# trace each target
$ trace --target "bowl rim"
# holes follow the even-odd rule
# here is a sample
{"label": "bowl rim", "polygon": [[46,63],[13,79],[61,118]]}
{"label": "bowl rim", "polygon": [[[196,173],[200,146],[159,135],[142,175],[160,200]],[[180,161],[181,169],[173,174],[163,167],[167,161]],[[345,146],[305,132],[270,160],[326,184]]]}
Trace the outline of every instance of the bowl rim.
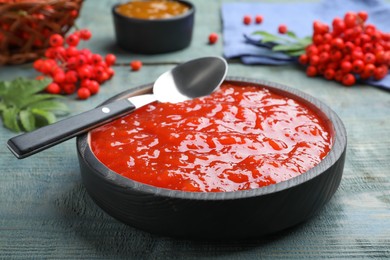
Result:
{"label": "bowl rim", "polygon": [[[184,0],[174,0],[174,1],[182,3],[188,6],[189,10],[188,11],[176,16],[168,17],[170,18],[154,19],[143,19],[131,17],[123,15],[116,10],[116,8],[120,5],[125,4],[123,3],[118,3],[112,6],[112,14],[117,17],[119,17],[122,19],[128,20],[129,22],[148,23],[154,24],[155,23],[159,23],[170,22],[184,19],[185,18],[194,14],[195,10],[195,6],[191,2]],[[126,3],[131,2],[130,0]]]}
{"label": "bowl rim", "polygon": [[[247,83],[261,86],[281,94],[285,94],[307,105],[317,113],[323,113],[324,119],[333,129],[333,144],[327,156],[318,164],[306,172],[285,181],[263,187],[253,189],[225,192],[193,192],[167,189],[138,182],[123,176],[111,170],[97,159],[90,148],[89,143],[89,132],[77,137],[77,150],[86,164],[93,169],[94,174],[110,184],[122,188],[122,191],[134,190],[143,193],[162,197],[195,200],[219,200],[240,199],[268,195],[290,189],[305,183],[317,177],[325,172],[335,164],[343,154],[346,148],[347,142],[347,136],[345,126],[337,114],[328,106],[316,98],[306,93],[294,88],[281,84],[264,80],[241,77],[227,77],[224,82],[238,83],[240,84]],[[149,83],[122,92],[105,101],[102,105],[106,104],[115,100],[152,92],[151,91],[153,83]]]}

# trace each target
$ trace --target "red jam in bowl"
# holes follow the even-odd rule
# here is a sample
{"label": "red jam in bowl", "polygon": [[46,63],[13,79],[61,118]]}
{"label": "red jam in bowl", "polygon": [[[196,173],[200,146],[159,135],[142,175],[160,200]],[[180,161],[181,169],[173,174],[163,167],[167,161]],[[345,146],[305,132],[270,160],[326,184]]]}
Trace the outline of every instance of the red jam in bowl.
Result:
{"label": "red jam in bowl", "polygon": [[139,182],[168,189],[198,192],[222,192],[253,189],[281,182],[302,174],[319,163],[328,153],[332,144],[332,137],[329,127],[325,120],[304,104],[288,97],[274,93],[268,89],[252,85],[240,86],[225,82],[219,90],[208,96],[176,104],[154,102],[128,115],[94,130],[90,132],[90,145],[95,156],[110,169],[126,177]]}

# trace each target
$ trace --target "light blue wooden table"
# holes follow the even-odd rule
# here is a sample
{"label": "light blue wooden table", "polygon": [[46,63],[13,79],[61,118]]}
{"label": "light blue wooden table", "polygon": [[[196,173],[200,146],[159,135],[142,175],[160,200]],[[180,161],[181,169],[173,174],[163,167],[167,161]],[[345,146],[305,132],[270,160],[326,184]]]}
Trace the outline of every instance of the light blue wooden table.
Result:
{"label": "light blue wooden table", "polygon": [[[247,66],[231,61],[228,76],[241,76],[278,82],[300,89],[318,98],[334,109],[344,122],[348,133],[348,144],[346,164],[340,188],[332,199],[314,218],[299,226],[265,238],[246,241],[216,242],[180,240],[156,236],[125,225],[110,217],[92,202],[81,183],[74,139],[27,159],[18,160],[6,149],[6,141],[16,134],[0,126],[0,252],[0,259],[7,258],[66,258],[80,258],[175,259],[215,258],[239,259],[282,258],[288,259],[349,258],[390,258],[390,93],[370,86],[360,85],[350,88],[316,78],[307,78],[299,68],[292,66],[275,67],[265,66]],[[117,48],[115,44],[110,10],[115,0],[98,1],[86,0],[77,24],[81,28],[90,28],[94,36],[85,46],[100,54],[116,53],[119,65],[115,66],[116,75],[103,86],[100,93],[87,101],[79,101],[70,96],[66,101],[74,115],[97,105],[106,99],[129,88],[150,82],[163,72],[171,68],[177,63],[201,56],[222,54],[222,40],[211,46],[207,44],[207,35],[212,32],[221,33],[219,9],[222,1],[194,0],[197,10],[194,37],[190,47],[182,51],[162,55],[146,56],[127,53]],[[0,67],[0,80],[10,80],[18,76],[36,76],[30,64]],[[138,72],[131,72],[127,64],[134,59],[141,59],[146,65]]]}

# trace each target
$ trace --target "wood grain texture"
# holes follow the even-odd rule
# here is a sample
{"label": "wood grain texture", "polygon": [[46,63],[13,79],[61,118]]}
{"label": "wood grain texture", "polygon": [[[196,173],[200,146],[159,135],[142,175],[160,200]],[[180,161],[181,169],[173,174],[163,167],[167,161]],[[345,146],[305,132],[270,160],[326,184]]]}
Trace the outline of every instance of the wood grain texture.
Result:
{"label": "wood grain texture", "polygon": [[[230,64],[228,75],[256,78],[282,83],[299,89],[320,99],[334,109],[344,122],[348,135],[348,144],[345,168],[340,187],[328,204],[309,221],[287,231],[261,239],[234,242],[215,242],[180,240],[157,236],[126,226],[107,215],[91,200],[82,184],[77,159],[75,141],[71,140],[27,159],[17,160],[6,148],[6,141],[15,134],[0,127],[0,221],[0,258],[77,259],[83,258],[110,259],[209,259],[308,259],[331,258],[337,259],[366,258],[385,259],[390,258],[390,93],[365,85],[346,88],[335,83],[315,78],[307,78],[297,67],[244,66],[240,64]],[[90,1],[86,0],[78,23],[80,27],[90,27],[95,36],[86,46],[100,53],[115,51],[124,63],[139,57],[151,62],[163,62],[169,64],[208,54],[217,55],[221,53],[221,42],[214,46],[207,46],[206,37],[210,31],[220,32],[219,6],[222,1],[194,0],[198,9],[194,39],[189,49],[177,53],[147,57],[124,53],[114,47],[112,43],[113,35],[111,19],[107,14],[113,1]],[[100,94],[84,102],[66,99],[73,114],[81,112],[96,106],[108,98],[129,88],[148,83],[173,65],[148,65],[138,72],[131,72],[127,66],[116,66],[116,76],[102,87]],[[36,75],[28,65],[0,67],[0,80],[11,79],[17,76],[29,76]]]}

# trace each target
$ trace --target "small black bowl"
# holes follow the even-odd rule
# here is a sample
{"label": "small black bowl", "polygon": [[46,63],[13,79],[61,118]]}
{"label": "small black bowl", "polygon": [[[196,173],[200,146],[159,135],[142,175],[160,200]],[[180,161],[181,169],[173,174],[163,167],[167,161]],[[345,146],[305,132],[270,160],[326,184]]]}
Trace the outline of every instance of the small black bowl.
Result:
{"label": "small black bowl", "polygon": [[188,11],[181,15],[170,18],[162,19],[156,19],[152,20],[131,18],[118,13],[116,9],[120,4],[114,5],[112,9],[113,18],[117,44],[122,48],[131,52],[143,54],[155,54],[171,52],[183,49],[189,46],[191,42],[194,23],[195,9],[194,5],[187,1],[175,0],[190,7]]}
{"label": "small black bowl", "polygon": [[[342,176],[344,165],[347,141],[345,128],[341,120],[330,108],[311,96],[294,89],[279,84],[258,80],[230,77],[226,81],[239,85],[256,85],[267,88],[278,94],[290,97],[304,103],[324,119],[329,126],[333,136],[334,142],[328,155],[317,165],[306,172],[289,180],[261,188],[231,192],[187,192],[160,188],[137,182],[122,176],[109,169],[95,157],[89,146],[89,134],[80,135],[77,139],[77,147],[82,179],[88,193],[97,204],[110,215],[125,223],[150,232],[176,237],[202,239],[241,239],[258,237],[286,229],[302,222],[310,218],[329,201],[339,186]],[[152,83],[126,91],[114,97],[106,102],[152,92]]]}

